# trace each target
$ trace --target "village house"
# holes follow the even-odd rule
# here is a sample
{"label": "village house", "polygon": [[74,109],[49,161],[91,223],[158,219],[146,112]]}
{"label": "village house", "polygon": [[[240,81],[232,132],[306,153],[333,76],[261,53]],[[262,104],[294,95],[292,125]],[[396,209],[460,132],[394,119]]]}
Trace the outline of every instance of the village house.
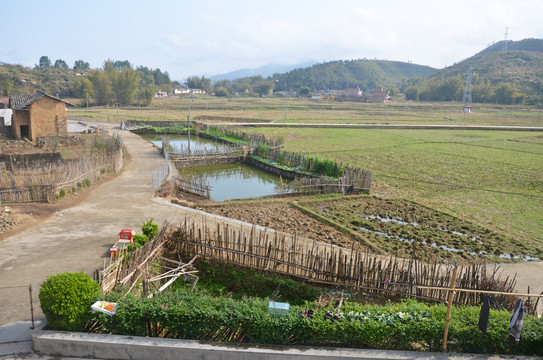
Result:
{"label": "village house", "polygon": [[389,93],[389,91],[385,91],[382,87],[378,87],[373,89],[371,95],[368,96],[367,101],[371,103],[383,103],[387,102],[390,98]]}
{"label": "village house", "polygon": [[168,97],[168,93],[164,91],[160,91],[156,92],[154,96],[155,98],[164,97]]}
{"label": "village house", "polygon": [[359,87],[355,88],[347,88],[345,91],[344,95],[347,97],[360,97],[363,95],[362,92]]}
{"label": "village house", "polygon": [[12,136],[18,139],[27,138],[34,142],[38,137],[47,136],[67,136],[67,128],[66,105],[73,105],[54,96],[42,92],[38,92],[34,94],[18,94],[9,96],[9,103],[8,107],[13,110],[12,117]]}

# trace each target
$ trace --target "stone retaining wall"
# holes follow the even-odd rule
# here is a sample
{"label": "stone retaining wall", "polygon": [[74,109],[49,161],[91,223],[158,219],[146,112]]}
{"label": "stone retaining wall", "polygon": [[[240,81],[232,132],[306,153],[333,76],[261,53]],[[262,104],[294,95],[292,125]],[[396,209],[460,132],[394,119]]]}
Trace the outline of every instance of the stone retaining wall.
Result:
{"label": "stone retaining wall", "polygon": [[0,154],[0,165],[3,165],[1,169],[12,172],[18,170],[23,170],[41,168],[47,168],[50,164],[57,165],[65,164],[61,154],[57,152],[53,153],[45,153],[23,154]]}

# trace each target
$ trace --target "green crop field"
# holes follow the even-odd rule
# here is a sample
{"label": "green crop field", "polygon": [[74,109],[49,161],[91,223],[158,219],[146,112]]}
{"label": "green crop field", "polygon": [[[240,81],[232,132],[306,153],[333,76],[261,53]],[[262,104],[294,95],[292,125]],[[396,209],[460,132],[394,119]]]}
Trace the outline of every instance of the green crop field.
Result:
{"label": "green crop field", "polygon": [[371,171],[373,176],[372,194],[387,198],[406,199],[475,223],[540,248],[543,242],[543,134],[530,132],[427,130],[300,129],[278,129],[260,128],[254,130],[270,136],[284,137],[286,151],[301,152],[358,166]]}

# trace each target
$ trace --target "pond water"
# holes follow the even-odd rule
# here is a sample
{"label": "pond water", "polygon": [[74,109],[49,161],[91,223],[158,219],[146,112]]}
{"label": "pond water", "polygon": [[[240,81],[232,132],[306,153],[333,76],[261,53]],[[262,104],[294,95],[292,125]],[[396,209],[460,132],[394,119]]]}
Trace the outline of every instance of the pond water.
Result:
{"label": "pond water", "polygon": [[[206,139],[191,135],[190,140],[190,150],[213,150],[217,149],[224,148],[224,145],[211,140]],[[178,152],[182,149],[187,149],[189,144],[188,136],[184,135],[167,135],[169,138],[169,143],[174,148],[174,152]],[[156,134],[145,134],[141,137],[150,141],[156,145],[162,148],[162,139],[164,135]]]}
{"label": "pond water", "polygon": [[211,190],[210,195],[214,201],[221,202],[230,199],[239,199],[266,196],[277,194],[277,189],[280,187],[281,181],[280,177],[266,172],[250,165],[236,163],[238,164],[220,164],[214,165],[193,167],[184,169],[183,172],[189,175],[193,175],[204,178],[207,184],[211,186]]}

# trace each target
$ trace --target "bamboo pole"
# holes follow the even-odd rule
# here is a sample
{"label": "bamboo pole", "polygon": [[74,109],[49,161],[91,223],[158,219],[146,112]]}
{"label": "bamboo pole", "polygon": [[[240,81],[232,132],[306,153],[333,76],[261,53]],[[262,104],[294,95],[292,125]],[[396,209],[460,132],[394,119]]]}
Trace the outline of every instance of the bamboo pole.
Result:
{"label": "bamboo pole", "polygon": [[450,288],[448,295],[448,299],[446,317],[444,334],[443,345],[443,352],[447,352],[447,340],[450,321],[451,316],[452,304],[454,295],[454,291],[456,283],[457,271],[458,269],[456,265],[453,270],[453,271]]}
{"label": "bamboo pole", "polygon": [[528,297],[543,298],[543,294],[538,295],[534,293],[535,294],[527,293],[520,293],[500,292],[496,291],[478,290],[471,289],[453,288],[434,287],[413,285],[416,288],[425,289],[429,289],[447,291],[464,292],[472,293],[487,294],[500,295],[509,296]]}

